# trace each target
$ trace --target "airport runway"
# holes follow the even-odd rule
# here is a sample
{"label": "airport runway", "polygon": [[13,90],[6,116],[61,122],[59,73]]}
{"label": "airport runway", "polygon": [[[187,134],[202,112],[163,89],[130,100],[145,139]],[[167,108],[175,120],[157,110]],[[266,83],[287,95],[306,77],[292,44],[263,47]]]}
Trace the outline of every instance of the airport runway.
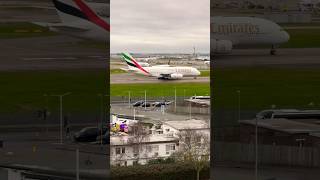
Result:
{"label": "airport runway", "polygon": [[34,0],[13,0],[15,1],[7,0],[1,0],[0,5],[0,22],[55,22],[59,21],[56,11],[53,6],[53,4],[51,0],[36,1]]}
{"label": "airport runway", "polygon": [[178,80],[159,80],[155,77],[149,77],[138,75],[137,75],[130,73],[124,73],[122,74],[111,74],[110,79],[110,83],[113,84],[130,84],[149,83],[191,83],[189,82],[196,83],[209,83],[210,81],[210,77],[197,77],[197,79],[191,78],[193,77],[188,77]]}
{"label": "airport runway", "polygon": [[46,70],[79,69],[97,69],[106,68],[106,63],[109,58],[109,54],[103,49],[82,46],[79,43],[83,42],[83,40],[61,35],[55,36],[9,39],[1,39],[0,48],[2,53],[0,55],[0,71],[30,70]]}
{"label": "airport runway", "polygon": [[215,68],[221,68],[228,67],[226,68],[235,67],[258,67],[262,66],[269,67],[293,67],[304,68],[302,67],[311,68],[320,68],[320,48],[301,48],[297,49],[283,48],[281,49],[277,49],[277,55],[273,56],[269,54],[270,49],[234,49],[232,54],[224,55],[217,55],[212,59],[213,63],[213,72]]}

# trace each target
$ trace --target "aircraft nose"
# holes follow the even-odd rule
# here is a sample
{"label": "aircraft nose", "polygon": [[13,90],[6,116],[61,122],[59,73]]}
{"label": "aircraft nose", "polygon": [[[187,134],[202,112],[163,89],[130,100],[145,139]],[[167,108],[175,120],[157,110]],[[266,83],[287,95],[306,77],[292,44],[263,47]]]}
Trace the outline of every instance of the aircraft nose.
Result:
{"label": "aircraft nose", "polygon": [[198,70],[196,70],[197,77],[198,76],[202,75],[200,74],[202,73]]}
{"label": "aircraft nose", "polygon": [[285,31],[283,31],[283,40],[284,42],[288,42],[290,38],[290,35]]}

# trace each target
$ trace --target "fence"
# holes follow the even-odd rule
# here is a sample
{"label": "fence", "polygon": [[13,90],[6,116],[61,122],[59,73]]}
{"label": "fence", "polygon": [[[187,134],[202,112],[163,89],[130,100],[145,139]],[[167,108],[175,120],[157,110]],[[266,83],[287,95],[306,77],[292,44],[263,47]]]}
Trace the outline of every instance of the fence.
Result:
{"label": "fence", "polygon": [[[272,165],[298,166],[309,167],[320,167],[320,148],[312,147],[305,147],[287,146],[265,145],[258,145],[258,160],[259,164]],[[229,161],[243,163],[255,163],[255,144],[228,143],[222,142],[215,142],[214,145],[215,146],[213,151],[214,159],[215,161],[220,162]]]}
{"label": "fence", "polygon": [[183,106],[180,105],[180,106],[177,105],[175,109],[174,105],[171,105],[167,110],[167,112],[172,112],[184,114],[199,115],[199,114],[204,115],[210,115],[210,107],[191,107],[191,108],[190,110],[190,106],[187,105]]}

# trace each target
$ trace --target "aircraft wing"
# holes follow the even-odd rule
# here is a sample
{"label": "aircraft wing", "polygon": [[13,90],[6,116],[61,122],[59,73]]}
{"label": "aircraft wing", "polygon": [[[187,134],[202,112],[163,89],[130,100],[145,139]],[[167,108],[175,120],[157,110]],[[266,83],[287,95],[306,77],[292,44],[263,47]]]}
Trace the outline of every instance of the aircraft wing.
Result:
{"label": "aircraft wing", "polygon": [[127,68],[119,68],[122,70],[127,72],[131,70]]}
{"label": "aircraft wing", "polygon": [[36,22],[32,22],[32,23],[43,27],[47,27],[51,29],[54,29],[58,31],[69,32],[85,32],[89,30],[90,29],[75,27],[77,26],[71,26],[67,25],[69,26],[59,23],[50,23]]}
{"label": "aircraft wing", "polygon": [[134,72],[136,71],[128,68],[119,68],[122,70],[128,72]]}
{"label": "aircraft wing", "polygon": [[85,32],[89,30],[89,29],[82,28],[70,26],[66,26],[60,25],[58,26],[50,26],[50,28],[52,28],[56,29],[60,31],[67,32]]}

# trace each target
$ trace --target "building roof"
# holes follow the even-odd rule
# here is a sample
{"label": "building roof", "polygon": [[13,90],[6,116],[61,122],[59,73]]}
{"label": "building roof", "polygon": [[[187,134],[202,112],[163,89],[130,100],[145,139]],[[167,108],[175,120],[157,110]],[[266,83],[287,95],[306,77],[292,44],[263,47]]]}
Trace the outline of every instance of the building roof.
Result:
{"label": "building roof", "polygon": [[[304,122],[301,122],[304,120],[297,120],[279,119],[259,119],[257,125],[258,123],[258,127],[274,130],[288,133],[292,134],[307,133],[311,134],[312,133],[320,133],[320,125],[315,123],[316,121],[309,120],[309,119]],[[255,120],[243,120],[239,123],[251,125],[255,126],[256,122]],[[314,123],[309,123],[312,122]]]}
{"label": "building roof", "polygon": [[190,119],[192,120],[188,120],[172,121],[167,121],[163,123],[175,129],[180,130],[185,130],[190,129],[195,130],[208,129],[210,128],[208,124],[203,120]]}
{"label": "building roof", "polygon": [[[161,134],[162,135],[149,135],[144,138],[140,143],[147,144],[154,144],[165,143],[178,142],[179,139],[175,137]],[[133,140],[134,138],[134,136],[118,135],[120,136],[111,136],[110,139],[110,145],[113,146],[120,146],[138,144]]]}

